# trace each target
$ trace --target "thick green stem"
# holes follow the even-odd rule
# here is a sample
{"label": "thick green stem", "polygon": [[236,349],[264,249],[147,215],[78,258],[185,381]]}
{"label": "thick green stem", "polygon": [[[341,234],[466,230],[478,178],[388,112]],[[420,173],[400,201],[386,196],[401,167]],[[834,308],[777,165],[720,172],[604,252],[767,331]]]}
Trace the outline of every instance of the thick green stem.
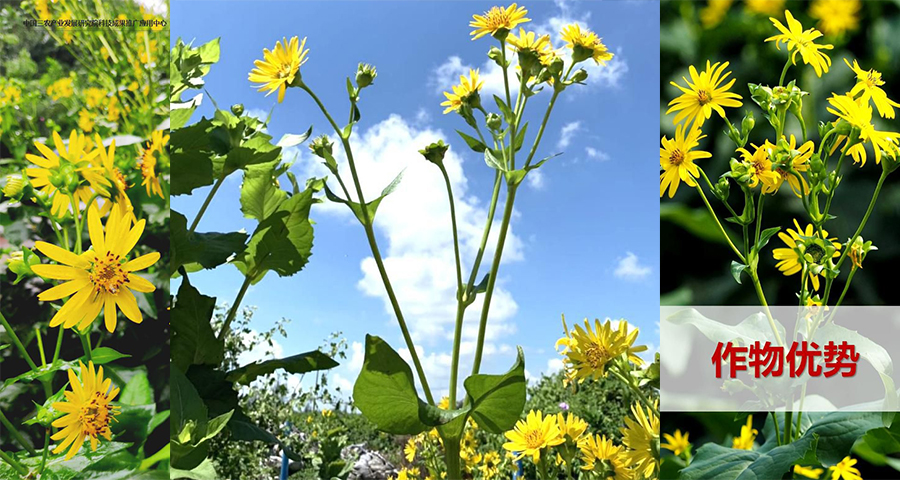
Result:
{"label": "thick green stem", "polygon": [[216,182],[208,194],[201,207],[194,219],[189,229],[189,232],[194,232],[199,223],[200,219],[202,218],[206,211],[212,199],[215,195],[225,179],[224,172]]}
{"label": "thick green stem", "polygon": [[244,280],[237,294],[235,299],[230,308],[218,335],[217,338],[221,340],[230,331],[230,325],[235,317],[243,298],[251,283],[253,275],[247,275]]}
{"label": "thick green stem", "polygon": [[59,359],[64,330],[64,328],[58,328],[58,335],[52,362],[50,363],[55,363]]}
{"label": "thick green stem", "polygon": [[499,236],[492,263],[484,298],[480,321],[472,372],[473,375],[479,373],[482,358],[484,341],[488,317],[493,293],[498,275],[500,263],[513,210],[513,206],[516,194],[517,186],[513,185],[509,185],[507,189],[507,196],[504,209],[504,213],[500,228]]}
{"label": "thick green stem", "polygon": [[792,419],[793,412],[792,411],[793,405],[790,405],[785,413],[784,432],[784,444],[789,444],[793,441],[792,436],[792,428],[793,424]]}
{"label": "thick green stem", "polygon": [[346,155],[359,202],[362,207],[363,225],[365,233],[387,294],[391,303],[406,344],[427,400],[429,404],[435,405],[434,399],[413,341],[403,316],[397,299],[386,271],[375,237],[371,219],[363,196],[361,184],[354,160],[351,146],[348,139],[329,113],[323,103],[308,86],[301,82],[299,87],[308,93],[317,105],[340,138]]}
{"label": "thick green stem", "polygon": [[636,384],[622,373],[616,369],[611,369],[608,371],[630,388],[634,394],[638,397],[642,404],[652,411],[659,418],[659,412],[656,406],[644,394]]}
{"label": "thick green stem", "polygon": [[0,411],[0,423],[8,430],[10,434],[24,449],[28,451],[30,455],[34,456],[36,453],[35,449],[26,441],[24,437],[12,423],[8,419],[3,413],[4,412]]}
{"label": "thick green stem", "polygon": [[549,452],[542,452],[543,454],[540,459],[537,466],[538,468],[539,478],[542,480],[551,480],[548,472],[547,463],[547,457],[549,454]]}
{"label": "thick green stem", "polygon": [[1,459],[15,469],[17,473],[18,473],[24,477],[24,476],[28,475],[29,471],[27,468],[11,456],[0,449],[0,459]]}
{"label": "thick green stem", "polygon": [[559,90],[554,90],[554,91],[544,115],[542,122],[531,149],[524,165],[527,168],[531,163],[541,140],[553,108],[560,92]]}
{"label": "thick green stem", "polygon": [[444,449],[444,456],[447,469],[447,479],[462,479],[461,471],[459,437],[442,436]]}
{"label": "thick green stem", "polygon": [[24,346],[2,313],[0,313],[0,322],[12,340],[13,344],[16,346],[31,369],[36,370],[38,368],[31,358]]}

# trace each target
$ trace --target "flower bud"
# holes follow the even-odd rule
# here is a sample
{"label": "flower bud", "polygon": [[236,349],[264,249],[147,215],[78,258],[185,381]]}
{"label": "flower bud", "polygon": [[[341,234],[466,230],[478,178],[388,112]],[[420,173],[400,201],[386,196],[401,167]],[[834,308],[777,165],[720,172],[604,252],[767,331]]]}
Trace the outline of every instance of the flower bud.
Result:
{"label": "flower bud", "polygon": [[752,111],[747,110],[741,124],[741,132],[744,140],[746,140],[751,132],[755,126],[755,119]]}
{"label": "flower bud", "polygon": [[578,69],[572,76],[571,81],[575,83],[582,83],[588,78],[588,74],[586,70],[582,69]]}
{"label": "flower bud", "polygon": [[356,74],[356,82],[359,89],[364,88],[372,84],[377,75],[375,67],[369,64],[360,63]]}
{"label": "flower bud", "polygon": [[859,235],[850,245],[848,255],[852,263],[855,268],[862,268],[862,264],[870,250],[879,250],[876,246],[872,245],[872,241],[866,241]]}
{"label": "flower bud", "polygon": [[312,141],[309,146],[310,150],[317,156],[321,158],[326,158],[332,155],[333,142],[330,141],[327,135],[323,134]]}
{"label": "flower bud", "polygon": [[442,140],[439,140],[418,151],[428,160],[436,165],[442,166],[444,156],[449,147],[449,145],[444,144]]}
{"label": "flower bud", "polygon": [[751,99],[765,111],[768,111],[769,106],[772,101],[772,89],[766,86],[753,84],[749,84],[748,87],[751,93]]}
{"label": "flower bud", "polygon": [[32,271],[31,266],[41,263],[40,257],[36,255],[29,249],[23,247],[23,251],[12,252],[7,260],[6,260],[9,270],[16,274],[18,278],[12,283],[15,285],[25,278],[37,275]]}
{"label": "flower bud", "polygon": [[730,191],[730,183],[726,177],[721,177],[715,186],[714,194],[721,200],[724,201],[728,198]]}
{"label": "flower bud", "polygon": [[486,117],[485,122],[489,129],[493,131],[499,131],[502,126],[502,118],[498,114],[491,112]]}
{"label": "flower bud", "polygon": [[243,114],[244,110],[244,108],[243,104],[235,104],[231,106],[231,111],[235,116],[239,117]]}
{"label": "flower bud", "polygon": [[563,70],[564,66],[564,60],[560,57],[555,57],[550,63],[548,67],[547,67],[553,77],[558,78],[561,74]]}
{"label": "flower bud", "polygon": [[6,178],[6,183],[2,190],[3,194],[8,197],[13,199],[20,200],[25,192],[25,188],[29,186],[27,180],[21,175],[8,175]]}
{"label": "flower bud", "polygon": [[491,47],[488,53],[488,57],[492,60],[499,66],[504,69],[507,66],[503,64],[503,54],[501,50],[495,46]]}

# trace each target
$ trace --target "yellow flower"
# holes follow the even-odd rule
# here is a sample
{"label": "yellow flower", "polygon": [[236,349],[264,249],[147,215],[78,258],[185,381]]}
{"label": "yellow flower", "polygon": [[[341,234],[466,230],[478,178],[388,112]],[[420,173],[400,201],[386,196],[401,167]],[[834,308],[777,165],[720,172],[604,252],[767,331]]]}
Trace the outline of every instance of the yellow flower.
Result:
{"label": "yellow flower", "polygon": [[[127,211],[133,211],[133,206],[126,192],[129,187],[124,176],[121,172],[115,165],[115,139],[111,140],[108,151],[103,148],[101,137],[95,133],[95,141],[97,145],[99,155],[95,159],[99,161],[92,162],[97,168],[101,168],[106,176],[112,183],[116,190],[117,194],[113,200],[116,203],[122,204]],[[103,206],[100,211],[101,215],[108,213],[112,206],[112,202],[104,202]]]}
{"label": "yellow flower", "polygon": [[[809,162],[814,152],[814,142],[808,141],[798,148],[796,146],[796,139],[793,134],[788,141],[786,138],[788,153],[791,159],[791,168],[798,173],[809,171]],[[809,191],[808,185],[802,174],[798,177],[781,168],[774,168],[779,177],[775,186],[775,192],[779,189],[783,182],[787,181],[793,192],[799,197]],[[776,146],[771,144],[767,140],[763,147],[771,152],[776,151]],[[762,192],[766,192],[765,185]]]}
{"label": "yellow flower", "polygon": [[670,107],[666,113],[678,112],[672,123],[677,124],[684,120],[695,123],[699,127],[710,117],[713,111],[717,112],[721,117],[725,118],[725,112],[723,107],[738,108],[742,106],[741,95],[728,91],[733,85],[736,79],[731,79],[725,85],[721,85],[731,73],[724,70],[728,67],[729,62],[711,64],[707,61],[705,70],[700,74],[692,64],[689,69],[691,80],[683,79],[687,85],[686,88],[674,82],[669,83],[681,90],[683,94],[669,102]]}
{"label": "yellow flower", "polygon": [[[872,123],[872,107],[867,104],[862,105],[850,95],[835,95],[827,100],[834,108],[828,107],[827,111],[846,121],[859,130],[859,138],[863,141],[871,144],[875,152],[876,163],[880,163],[882,151],[897,153],[897,143],[900,139],[900,133],[877,131]],[[850,149],[855,162],[859,162],[864,166],[866,159],[865,150],[860,143]]]}
{"label": "yellow flower", "polygon": [[661,140],[660,157],[660,167],[663,172],[660,175],[660,198],[668,188],[669,199],[673,197],[681,181],[685,182],[688,186],[693,187],[698,184],[694,180],[700,176],[699,168],[694,164],[695,160],[712,157],[711,153],[704,151],[691,151],[699,145],[699,140],[705,137],[697,126],[692,127],[686,138],[685,136],[686,124],[676,126],[676,134],[673,139],[669,139],[664,136]]}
{"label": "yellow flower", "polygon": [[593,329],[587,319],[584,320],[584,329],[579,325],[575,325],[575,330],[569,333],[563,318],[563,324],[566,329],[566,336],[558,340],[556,344],[557,349],[562,346],[560,353],[566,357],[563,362],[566,367],[566,382],[576,380],[580,383],[590,376],[596,379],[606,376],[605,367],[610,360],[625,354],[630,361],[639,365],[644,362],[636,353],[647,350],[646,346],[632,346],[640,331],[636,327],[630,333],[628,322],[624,320],[619,320],[616,330],[613,330],[612,321],[608,319],[602,324],[596,318]]}
{"label": "yellow flower", "polygon": [[[652,410],[635,403],[631,409],[634,418],[628,417],[624,419],[626,427],[621,429],[623,436],[623,443],[627,448],[624,454],[637,473],[641,473],[646,478],[651,478],[659,468],[659,438],[660,422],[658,417],[654,415]],[[655,405],[658,409],[658,400]]]}
{"label": "yellow flower", "polygon": [[111,440],[110,422],[115,420],[115,416],[119,414],[120,407],[109,405],[119,392],[119,388],[112,387],[110,378],[104,380],[102,366],[95,372],[93,363],[89,361],[87,368],[80,361],[81,381],[70,368],[67,373],[71,390],[64,392],[66,401],[53,403],[51,407],[65,414],[53,422],[53,426],[62,429],[50,437],[55,441],[62,440],[53,450],[54,455],[60,453],[71,445],[64,459],[69,460],[77,454],[86,439],[90,440],[91,450],[96,451],[100,436],[109,441]]}
{"label": "yellow flower", "polygon": [[118,101],[116,97],[111,97],[108,104],[107,109],[107,115],[106,117],[108,121],[113,122],[117,121],[121,115],[121,111],[118,105]]}
{"label": "yellow flower", "polygon": [[826,44],[818,45],[813,42],[823,34],[814,28],[810,28],[804,31],[802,25],[792,15],[789,10],[785,10],[787,27],[773,17],[769,17],[772,23],[782,34],[769,37],[765,41],[776,41],[776,48],[780,49],[780,44],[785,43],[789,51],[792,51],[791,61],[796,66],[796,57],[799,52],[804,63],[812,66],[819,77],[824,73],[828,72],[831,62],[830,58],[819,50],[832,50],[834,45]]}
{"label": "yellow flower", "polygon": [[557,422],[559,426],[561,434],[570,438],[574,444],[578,445],[588,427],[587,422],[572,413],[565,414],[561,412],[557,414]]}
{"label": "yellow flower", "polygon": [[785,0],[746,0],[745,5],[746,10],[755,13],[767,15],[776,15],[784,8]]}
{"label": "yellow flower", "polygon": [[450,409],[449,402],[449,397],[445,396],[443,397],[442,397],[438,404],[438,409],[448,410]]}
{"label": "yellow flower", "polygon": [[8,85],[0,89],[0,107],[11,105],[14,105],[20,102],[21,98],[21,89],[14,85]]}
{"label": "yellow flower", "polygon": [[162,156],[165,146],[168,142],[170,137],[161,130],[154,130],[151,135],[151,139],[147,144],[144,150],[139,163],[143,179],[142,186],[146,187],[147,194],[151,197],[154,193],[164,199],[164,197],[157,170],[158,158]]}
{"label": "yellow flower", "polygon": [[[796,230],[790,228],[786,229],[787,233],[783,232],[778,233],[779,238],[786,244],[788,248],[779,248],[773,249],[773,256],[778,262],[775,267],[786,276],[794,275],[802,270],[799,254],[797,251],[797,242],[802,240],[800,236],[820,238],[818,233],[812,224],[808,224],[805,230],[800,228],[798,221],[794,218],[794,223]],[[840,257],[841,244],[834,238],[828,238],[828,231],[823,229],[825,240],[831,242],[835,249],[834,258]],[[818,290],[820,285],[819,276],[810,273],[809,278],[812,283],[814,290]]]}
{"label": "yellow flower", "polygon": [[817,27],[826,35],[835,36],[839,36],[845,32],[857,30],[859,26],[859,19],[858,15],[861,8],[861,2],[858,0],[814,0],[811,5],[809,12],[811,17],[819,20]]}
{"label": "yellow flower", "polygon": [[41,301],[52,301],[71,296],[51,319],[50,327],[71,328],[76,325],[82,330],[88,327],[103,309],[105,325],[109,332],[114,332],[117,321],[117,306],[132,322],[141,323],[143,318],[132,290],[147,293],[155,291],[155,285],[133,273],[150,267],[161,258],[158,252],[148,253],[127,262],[127,257],[143,233],[146,220],[142,219],[132,226],[135,217],[118,204],[111,212],[104,229],[97,209],[94,205],[88,210],[87,221],[92,248],[79,256],[58,246],[41,241],[36,242],[35,247],[50,259],[57,261],[59,265],[46,264],[34,265],[31,269],[41,277],[67,281],[37,295]]}
{"label": "yellow flower", "polygon": [[758,433],[757,429],[752,428],[752,415],[749,415],[747,419],[747,424],[741,427],[741,432],[740,436],[733,438],[733,449],[752,450],[755,439]]}
{"label": "yellow flower", "polygon": [[404,455],[408,462],[412,463],[415,458],[417,450],[417,446],[415,437],[411,437],[407,442],[404,448]]}
{"label": "yellow flower", "polygon": [[[90,140],[84,135],[73,130],[70,135],[67,146],[57,132],[53,132],[53,141],[57,151],[55,152],[41,142],[35,141],[34,145],[42,156],[27,153],[25,158],[38,167],[27,168],[26,173],[31,179],[32,185],[51,199],[51,214],[58,217],[75,211],[80,203],[87,203],[94,194],[109,196],[107,188],[112,184],[102,175],[102,170],[92,166],[91,162],[99,152],[94,150]],[[76,204],[73,207],[69,194],[74,198]]]}
{"label": "yellow flower", "polygon": [[504,433],[509,442],[504,443],[503,448],[516,454],[516,461],[526,456],[531,456],[535,465],[539,462],[542,449],[562,444],[564,439],[558,425],[556,416],[552,415],[543,416],[540,410],[536,411],[531,410],[525,420],[519,420],[513,429]]}
{"label": "yellow flower", "polygon": [[333,416],[333,411],[328,409],[323,409],[321,413],[324,418],[328,418]]}
{"label": "yellow flower", "polygon": [[824,470],[820,468],[810,467],[804,467],[800,465],[795,465],[793,471],[795,475],[797,475],[812,479],[819,479]]}
{"label": "yellow flower", "polygon": [[548,48],[552,49],[549,35],[544,35],[538,36],[536,32],[529,32],[520,27],[519,32],[521,33],[517,37],[514,32],[509,34],[507,41],[510,45],[510,49],[520,53],[529,52],[533,53],[538,56],[544,55]]}
{"label": "yellow flower", "polygon": [[615,56],[611,53],[599,37],[593,32],[587,29],[583,30],[578,24],[574,23],[564,27],[561,32],[562,39],[567,42],[567,47],[573,50],[573,61],[576,63],[591,58],[598,64],[604,64]]}
{"label": "yellow flower", "polygon": [[519,7],[515,2],[506,8],[495,6],[482,15],[473,15],[473,19],[468,26],[475,29],[469,34],[473,36],[472,41],[489,34],[502,38],[519,24],[528,22],[531,20],[525,17],[527,10],[523,7]]}
{"label": "yellow flower", "polygon": [[[62,26],[63,25],[61,22],[62,35],[63,39],[66,44],[72,43],[74,37],[71,32],[75,29],[70,26]],[[59,15],[59,20],[63,22],[73,20],[72,15],[67,11]]]}
{"label": "yellow flower", "polygon": [[74,94],[73,81],[72,77],[66,77],[55,81],[47,88],[47,93],[55,102],[62,98],[69,98]]}
{"label": "yellow flower", "polygon": [[663,434],[663,438],[668,442],[661,445],[664,448],[666,448],[673,452],[676,456],[689,450],[691,445],[688,439],[689,433],[682,434],[679,428],[674,432],[674,436],[667,433]]}
{"label": "yellow flower", "polygon": [[283,42],[276,42],[273,52],[267,49],[263,51],[264,60],[256,60],[253,64],[257,67],[251,71],[248,77],[249,81],[260,84],[258,91],[268,90],[266,96],[278,90],[278,102],[282,103],[287,86],[293,83],[299,73],[299,69],[307,60],[308,49],[304,50],[306,38],[298,42],[298,37],[294,36],[290,41],[283,37]]}
{"label": "yellow flower", "polygon": [[491,480],[500,476],[500,467],[502,460],[497,451],[490,451],[485,453],[482,460],[482,464],[479,468],[485,480]]}
{"label": "yellow flower", "polygon": [[611,439],[607,439],[606,435],[588,435],[580,446],[583,464],[580,469],[587,471],[592,471],[600,465],[607,464],[612,470],[611,476],[607,474],[606,479],[612,478],[614,480],[631,480],[633,477],[633,473],[625,464],[626,460],[623,447],[615,445]]}
{"label": "yellow flower", "polygon": [[764,194],[777,192],[783,178],[773,170],[768,150],[765,146],[761,147],[754,146],[756,150],[751,154],[747,149],[741,148],[737,149],[745,163],[751,165],[749,186],[754,189],[760,182],[763,184],[762,191]]}
{"label": "yellow flower", "polygon": [[452,93],[448,92],[442,92],[447,99],[440,105],[446,107],[443,113],[446,114],[453,111],[458,111],[463,104],[467,104],[475,100],[480,95],[478,93],[483,86],[483,81],[480,80],[478,68],[474,70],[470,69],[470,75],[468,79],[464,75],[460,75],[460,84],[452,86]]}
{"label": "yellow flower", "polygon": [[831,480],[863,480],[858,469],[852,466],[857,463],[857,460],[847,456],[836,465],[830,467],[831,475]]}
{"label": "yellow flower", "polygon": [[844,61],[853,71],[857,77],[857,83],[848,94],[854,97],[860,94],[859,100],[865,105],[871,100],[877,109],[881,117],[892,119],[896,116],[893,107],[900,107],[900,104],[889,99],[883,89],[879,88],[886,83],[881,78],[881,73],[873,69],[867,71],[860,68],[856,60],[851,65],[845,57]]}
{"label": "yellow flower", "polygon": [[699,15],[703,27],[708,29],[716,26],[724,19],[734,0],[709,0],[706,7],[701,9]]}
{"label": "yellow flower", "polygon": [[49,9],[48,0],[35,0],[35,9],[38,16],[40,20],[47,20],[51,19],[51,15]]}
{"label": "yellow flower", "polygon": [[99,107],[107,95],[106,91],[102,89],[94,87],[91,87],[84,90],[85,102],[88,108],[95,108]]}
{"label": "yellow flower", "polygon": [[78,116],[78,125],[81,130],[88,132],[92,131],[95,123],[94,122],[91,113],[84,109],[80,109]]}

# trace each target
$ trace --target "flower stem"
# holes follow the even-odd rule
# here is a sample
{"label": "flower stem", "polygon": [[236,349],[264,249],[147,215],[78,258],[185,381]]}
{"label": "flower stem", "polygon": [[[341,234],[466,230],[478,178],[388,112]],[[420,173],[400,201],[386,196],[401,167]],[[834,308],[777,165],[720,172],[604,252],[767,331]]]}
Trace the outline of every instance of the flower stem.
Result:
{"label": "flower stem", "polygon": [[540,460],[537,465],[538,469],[539,476],[541,480],[550,480],[547,468],[547,462],[546,458],[549,454],[549,450],[546,454],[541,456]]}
{"label": "flower stem", "polygon": [[92,351],[89,338],[90,332],[86,331],[78,334],[79,338],[81,341],[85,355],[88,361],[92,361]]}
{"label": "flower stem", "polygon": [[58,336],[54,353],[53,359],[51,363],[55,363],[59,359],[64,330],[65,329],[60,327],[58,330]]}
{"label": "flower stem", "polygon": [[[544,116],[540,127],[530,152],[524,164],[526,168],[530,165],[541,140],[547,124],[552,110],[559,95],[560,91],[555,89],[551,98]],[[515,139],[512,139],[514,144]]]}
{"label": "flower stem", "polygon": [[[791,59],[790,55],[789,55],[783,69],[779,82],[778,86],[783,86],[786,75],[789,68],[791,64]],[[779,135],[779,139],[780,141],[780,137]]]}
{"label": "flower stem", "polygon": [[18,430],[8,419],[3,413],[4,412],[0,411],[0,423],[8,430],[10,434],[24,449],[28,451],[30,455],[34,456],[36,453],[35,449],[29,444]]}
{"label": "flower stem", "polygon": [[732,241],[729,235],[723,227],[699,184],[697,184],[696,188],[704,202],[719,228],[729,245],[738,257],[742,262],[742,263],[746,263],[746,260],[744,256],[737,248]]}
{"label": "flower stem", "polygon": [[212,199],[215,195],[225,179],[224,172],[216,182],[208,194],[196,216],[193,221],[189,229],[189,232],[194,232],[200,221],[207,209]]}
{"label": "flower stem", "polygon": [[777,341],[779,346],[784,346],[784,342],[777,328],[773,317],[770,310],[763,291],[755,268],[748,268],[747,270],[749,273],[757,294],[759,300],[765,310],[771,328]]}
{"label": "flower stem", "polygon": [[25,360],[32,370],[36,370],[38,368],[31,358],[24,346],[2,313],[0,313],[0,323],[4,328],[11,338],[13,343],[19,350],[22,354]]}
{"label": "flower stem", "polygon": [[45,431],[44,441],[44,445],[42,453],[41,462],[38,469],[39,474],[43,473],[48,455],[49,451],[49,445],[51,430],[50,428],[46,428]]}
{"label": "flower stem", "polygon": [[451,407],[456,406],[456,398],[457,380],[461,339],[465,308],[463,305],[465,298],[466,291],[463,284],[461,267],[461,263],[455,206],[450,180],[446,169],[442,163],[437,163],[440,169],[446,185],[449,202],[452,228],[453,242],[455,258],[457,281],[457,307],[451,365],[451,373],[449,391],[449,399]]}
{"label": "flower stem", "polygon": [[223,324],[217,337],[219,340],[223,339],[225,335],[230,329],[230,325],[235,317],[236,313],[249,286],[250,286],[253,275],[247,275],[244,280],[237,295],[230,308]]}
{"label": "flower stem", "polygon": [[15,469],[18,473],[24,477],[29,474],[29,470],[23,465],[14,458],[8,454],[0,450],[0,459],[1,459]]}
{"label": "flower stem", "polygon": [[635,385],[633,381],[629,380],[624,374],[616,369],[610,369],[609,372],[611,373],[621,381],[626,384],[645,406],[653,412],[658,418],[659,412],[655,405],[647,398],[637,385]]}

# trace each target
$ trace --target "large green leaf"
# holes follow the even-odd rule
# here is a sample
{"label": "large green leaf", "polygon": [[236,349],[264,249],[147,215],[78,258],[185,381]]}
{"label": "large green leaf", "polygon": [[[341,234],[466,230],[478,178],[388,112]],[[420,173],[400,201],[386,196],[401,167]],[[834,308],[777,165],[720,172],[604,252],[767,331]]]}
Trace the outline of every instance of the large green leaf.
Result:
{"label": "large green leaf", "polygon": [[274,271],[280,276],[290,276],[300,271],[308,262],[313,244],[313,228],[309,218],[309,213],[313,200],[313,190],[308,188],[281,203],[277,210],[259,223],[251,237],[246,249],[233,262],[242,273],[252,277],[252,284],[259,282],[269,270]]}
{"label": "large green leaf", "polygon": [[205,459],[200,465],[190,470],[184,470],[173,468],[170,471],[170,477],[172,480],[185,478],[195,480],[219,480],[218,474],[216,472],[212,459]]}
{"label": "large green leaf", "polygon": [[[41,476],[41,480],[82,480],[100,478],[108,478],[109,471],[102,474],[85,473],[93,469],[97,464],[129,447],[129,443],[101,441],[95,452],[88,448],[82,448],[71,460],[66,460],[64,455],[51,456],[47,459],[45,467],[45,474]],[[0,480],[20,480],[23,478],[4,462],[0,462]],[[31,470],[37,470],[41,460],[41,455],[34,457],[19,459],[21,463]]]}
{"label": "large green leaf", "polygon": [[[757,341],[763,343],[769,341],[776,345],[776,339],[766,316],[762,313],[751,315],[735,326],[727,325],[705,317],[695,309],[689,308],[676,312],[665,320],[678,325],[693,325],[712,342],[728,342],[740,340],[744,346]],[[785,328],[775,319],[776,326],[782,339],[785,339]]]}
{"label": "large green leaf", "polygon": [[828,466],[837,464],[849,453],[854,443],[869,430],[882,426],[882,414],[878,412],[833,412],[813,417],[818,417],[804,433],[803,437],[808,438],[814,436],[818,438],[818,445],[816,449],[816,456],[822,464]]}
{"label": "large green leaf", "polygon": [[690,465],[681,471],[680,480],[704,480],[708,479],[727,480],[748,480],[781,479],[794,463],[805,456],[810,449],[815,447],[815,440],[811,437],[804,437],[792,443],[777,447],[767,452],[751,451],[730,448],[712,443],[708,443],[700,447],[694,456]]}
{"label": "large green leaf", "polygon": [[31,382],[44,376],[60,370],[68,370],[72,368],[78,367],[78,362],[69,362],[58,359],[56,362],[40,367],[35,370],[30,370],[15,377],[10,378],[4,381],[0,391],[15,383],[22,382]]}
{"label": "large green leaf", "polygon": [[241,209],[245,217],[263,220],[276,211],[281,204],[287,197],[287,192],[280,188],[276,179],[273,174],[273,170],[269,168],[247,169],[244,174],[240,197]]}
{"label": "large green leaf", "polygon": [[523,410],[526,399],[526,387],[524,355],[520,346],[516,361],[512,367],[507,373],[500,375],[491,375],[481,374],[473,375],[466,379],[464,383],[471,409],[470,414],[478,424],[490,432],[496,434],[500,434],[512,428],[519,418]]}
{"label": "large green leaf", "polygon": [[[100,347],[91,351],[91,360],[96,365],[100,365],[112,362],[119,359],[131,357],[131,355],[121,353],[109,347]],[[82,361],[87,362],[87,358],[83,356]]]}
{"label": "large green leaf", "polygon": [[170,432],[173,437],[182,432],[187,425],[192,424],[195,430],[199,430],[205,427],[208,421],[207,414],[207,408],[194,385],[177,366],[172,365],[170,369],[171,410],[170,419]]}
{"label": "large green leaf", "polygon": [[272,373],[280,368],[292,374],[300,374],[313,371],[326,370],[336,367],[340,364],[321,351],[315,350],[310,352],[303,353],[280,359],[276,359],[254,362],[229,372],[225,378],[229,381],[248,385],[259,376]]}
{"label": "large green leaf", "polygon": [[146,372],[139,371],[131,377],[123,388],[120,396],[118,402],[124,405],[148,405],[154,403],[153,390],[151,386]]}
{"label": "large green leaf", "polygon": [[191,285],[186,276],[179,289],[174,306],[171,311],[171,325],[172,329],[171,348],[171,364],[185,371],[192,364],[204,365],[218,365],[224,357],[224,341],[217,339],[210,322],[215,306],[216,298],[200,294],[198,290]]}
{"label": "large green leaf", "polygon": [[212,153],[206,150],[198,149],[181,149],[173,142],[176,148],[171,152],[171,171],[170,175],[171,195],[181,195],[190,194],[194,189],[210,185],[214,182],[213,172]]}
{"label": "large green leaf", "polygon": [[354,386],[353,395],[354,403],[367,419],[375,423],[377,427],[387,433],[413,435],[448,422],[456,415],[433,407],[418,398],[412,371],[405,361],[383,340],[377,336],[366,335],[366,351],[362,370]]}
{"label": "large green leaf", "polygon": [[226,262],[233,255],[239,254],[244,250],[247,234],[242,232],[222,233],[204,233],[188,232],[186,217],[172,209],[170,221],[170,245],[171,251],[170,272],[173,276],[181,266],[197,264],[203,268],[210,269]]}

